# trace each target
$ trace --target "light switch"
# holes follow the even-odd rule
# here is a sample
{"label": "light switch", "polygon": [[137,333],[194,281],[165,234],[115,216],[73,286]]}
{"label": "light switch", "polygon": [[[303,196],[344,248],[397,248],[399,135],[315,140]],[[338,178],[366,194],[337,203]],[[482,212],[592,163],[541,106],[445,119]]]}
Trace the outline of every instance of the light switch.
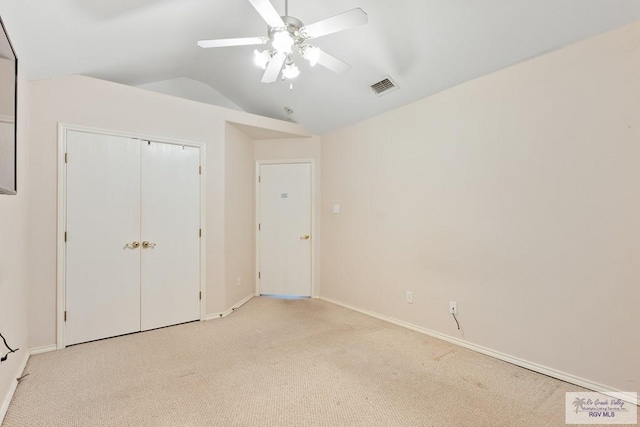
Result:
{"label": "light switch", "polygon": [[334,204],[333,207],[332,212],[335,214],[339,214],[340,212],[340,205],[338,204]]}

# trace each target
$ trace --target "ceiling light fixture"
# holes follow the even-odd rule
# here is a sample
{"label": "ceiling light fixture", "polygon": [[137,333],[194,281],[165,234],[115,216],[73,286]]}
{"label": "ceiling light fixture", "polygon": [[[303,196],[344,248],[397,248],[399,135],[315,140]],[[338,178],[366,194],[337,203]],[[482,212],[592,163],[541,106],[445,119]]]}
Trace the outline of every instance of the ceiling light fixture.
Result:
{"label": "ceiling light fixture", "polygon": [[290,79],[296,78],[300,74],[300,70],[294,62],[292,56],[298,54],[308,61],[312,67],[318,64],[336,73],[346,73],[351,67],[346,63],[322,51],[318,48],[307,44],[308,40],[347,30],[360,25],[366,24],[368,20],[367,15],[362,9],[357,8],[306,26],[298,19],[288,15],[288,0],[285,0],[285,15],[281,17],[269,0],[248,0],[266,22],[268,26],[268,37],[251,37],[228,39],[202,40],[198,42],[199,46],[205,48],[252,45],[266,45],[270,44],[270,48],[261,52],[254,50],[254,63],[265,71],[261,81],[265,83],[276,82],[282,71],[283,78]]}
{"label": "ceiling light fixture", "polygon": [[279,53],[283,53],[288,54],[292,52],[292,47],[294,44],[294,40],[290,33],[286,30],[281,30],[273,33],[272,40],[272,45],[275,50]]}
{"label": "ceiling light fixture", "polygon": [[257,51],[259,50],[254,50],[254,63],[259,67],[265,70],[269,61],[270,61],[272,56],[270,51],[269,50],[265,50],[261,52]]}
{"label": "ceiling light fixture", "polygon": [[314,46],[308,45],[304,45],[300,47],[300,52],[303,57],[308,60],[311,66],[315,66],[318,62],[321,53],[320,49]]}
{"label": "ceiling light fixture", "polygon": [[292,79],[296,78],[300,74],[300,70],[299,69],[292,61],[288,61],[284,68],[282,71],[283,78],[284,77],[288,79]]}

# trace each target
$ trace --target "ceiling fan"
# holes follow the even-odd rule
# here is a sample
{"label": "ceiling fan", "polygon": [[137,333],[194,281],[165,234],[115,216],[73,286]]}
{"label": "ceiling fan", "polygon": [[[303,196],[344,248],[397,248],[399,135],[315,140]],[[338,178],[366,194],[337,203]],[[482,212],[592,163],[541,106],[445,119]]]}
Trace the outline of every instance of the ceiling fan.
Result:
{"label": "ceiling fan", "polygon": [[351,67],[346,63],[335,57],[324,52],[317,47],[310,45],[306,41],[352,28],[367,23],[367,15],[360,7],[309,25],[305,25],[298,19],[288,15],[288,0],[285,0],[285,16],[280,16],[269,0],[248,0],[266,22],[268,26],[268,37],[256,37],[204,40],[198,41],[198,45],[204,48],[252,45],[266,45],[270,43],[270,47],[263,51],[254,50],[254,60],[256,64],[265,70],[261,82],[266,83],[276,82],[281,70],[283,78],[292,79],[298,76],[300,72],[294,61],[293,53],[297,53],[308,61],[313,66],[319,64],[332,71],[340,74],[348,71]]}

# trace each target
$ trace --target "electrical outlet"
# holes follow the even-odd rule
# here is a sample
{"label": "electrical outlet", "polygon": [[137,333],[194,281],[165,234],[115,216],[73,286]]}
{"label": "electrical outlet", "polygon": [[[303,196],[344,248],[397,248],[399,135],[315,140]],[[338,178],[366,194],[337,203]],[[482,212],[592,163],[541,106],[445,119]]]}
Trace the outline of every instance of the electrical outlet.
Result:
{"label": "electrical outlet", "polygon": [[409,303],[413,303],[413,293],[411,291],[407,291],[406,294],[406,302]]}
{"label": "electrical outlet", "polygon": [[458,314],[457,302],[455,301],[450,301],[449,308],[449,313],[452,314]]}
{"label": "electrical outlet", "polygon": [[237,277],[237,287],[240,287],[241,285],[241,277]]}

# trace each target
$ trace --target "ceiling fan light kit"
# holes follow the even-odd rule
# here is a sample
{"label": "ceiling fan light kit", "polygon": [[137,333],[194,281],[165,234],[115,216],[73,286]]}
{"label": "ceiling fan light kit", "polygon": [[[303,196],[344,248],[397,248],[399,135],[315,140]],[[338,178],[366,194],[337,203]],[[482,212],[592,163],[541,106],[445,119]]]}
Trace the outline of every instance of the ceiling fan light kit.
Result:
{"label": "ceiling fan light kit", "polygon": [[292,48],[295,42],[291,34],[286,30],[277,30],[272,32],[272,46],[278,53],[291,54],[292,52]]}
{"label": "ceiling fan light kit", "polygon": [[254,62],[256,65],[264,70],[266,70],[267,65],[270,60],[271,60],[272,56],[271,51],[267,50],[262,51],[254,50]]}
{"label": "ceiling fan light kit", "polygon": [[285,66],[282,72],[283,77],[284,77],[288,79],[295,79],[300,73],[299,68],[292,62],[285,64]]}
{"label": "ceiling fan light kit", "polygon": [[312,67],[317,64],[321,53],[320,49],[314,46],[305,45],[301,47],[300,54],[306,59],[307,59]]}
{"label": "ceiling fan light kit", "polygon": [[294,53],[308,61],[312,67],[319,64],[332,71],[341,74],[349,70],[350,66],[346,63],[324,52],[317,47],[307,44],[308,40],[352,28],[356,26],[366,24],[368,20],[366,13],[361,9],[357,8],[307,26],[295,17],[288,16],[288,0],[285,0],[285,16],[280,16],[269,0],[248,0],[269,26],[268,37],[253,37],[228,39],[206,40],[199,41],[198,45],[204,48],[270,44],[272,48],[262,51],[254,50],[254,63],[265,71],[261,81],[265,83],[275,82],[281,73],[283,79],[294,79],[301,73],[294,61]]}

